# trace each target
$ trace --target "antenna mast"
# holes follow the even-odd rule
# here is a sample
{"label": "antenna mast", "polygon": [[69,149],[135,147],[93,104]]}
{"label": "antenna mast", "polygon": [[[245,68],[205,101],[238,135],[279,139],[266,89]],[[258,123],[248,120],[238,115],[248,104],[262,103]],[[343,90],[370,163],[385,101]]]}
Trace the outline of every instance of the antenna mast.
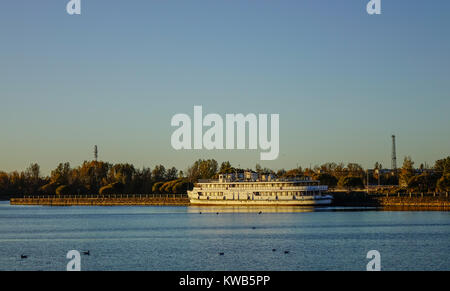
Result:
{"label": "antenna mast", "polygon": [[396,146],[395,135],[392,135],[392,159],[391,164],[392,170],[397,170],[397,165],[396,150]]}

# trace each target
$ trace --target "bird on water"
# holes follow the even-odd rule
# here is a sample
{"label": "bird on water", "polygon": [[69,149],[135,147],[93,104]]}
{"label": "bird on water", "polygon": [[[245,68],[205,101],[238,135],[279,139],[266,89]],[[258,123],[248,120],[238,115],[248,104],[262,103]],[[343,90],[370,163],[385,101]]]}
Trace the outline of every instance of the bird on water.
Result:
{"label": "bird on water", "polygon": [[89,256],[90,255],[90,251],[88,250],[89,251],[84,251],[83,253],[84,255],[88,255]]}
{"label": "bird on water", "polygon": [[21,259],[25,259],[29,257],[28,256],[23,254],[21,255]]}

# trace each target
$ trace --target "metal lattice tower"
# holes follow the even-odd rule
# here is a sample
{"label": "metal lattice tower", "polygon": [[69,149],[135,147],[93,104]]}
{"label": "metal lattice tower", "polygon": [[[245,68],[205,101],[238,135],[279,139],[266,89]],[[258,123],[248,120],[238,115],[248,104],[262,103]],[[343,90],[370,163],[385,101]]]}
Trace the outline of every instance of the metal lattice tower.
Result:
{"label": "metal lattice tower", "polygon": [[397,165],[396,150],[396,146],[395,135],[392,135],[392,157],[391,166],[392,170],[397,170]]}
{"label": "metal lattice tower", "polygon": [[95,161],[99,160],[98,159],[98,148],[96,144],[94,147],[94,153]]}

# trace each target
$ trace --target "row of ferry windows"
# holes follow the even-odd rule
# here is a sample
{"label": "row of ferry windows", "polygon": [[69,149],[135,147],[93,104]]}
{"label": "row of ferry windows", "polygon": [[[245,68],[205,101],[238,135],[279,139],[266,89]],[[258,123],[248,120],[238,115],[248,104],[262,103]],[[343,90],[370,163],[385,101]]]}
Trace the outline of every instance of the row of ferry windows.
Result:
{"label": "row of ferry windows", "polygon": [[225,185],[215,184],[209,184],[201,185],[202,188],[211,188],[222,189],[235,188],[250,189],[252,188],[265,189],[277,187],[288,187],[309,186],[317,186],[317,183],[297,183],[295,184],[269,184],[265,185],[257,184],[244,184],[240,185],[232,184]]}
{"label": "row of ferry windows", "polygon": [[[265,192],[259,193],[261,192],[256,192],[252,195],[259,196],[291,196],[295,195],[300,196],[300,195],[305,196],[311,196],[316,194],[320,194],[317,192]],[[224,196],[223,192],[198,192],[199,195],[210,196]],[[242,193],[239,195],[247,195],[243,193]],[[229,194],[229,195],[233,195],[234,194]]]}

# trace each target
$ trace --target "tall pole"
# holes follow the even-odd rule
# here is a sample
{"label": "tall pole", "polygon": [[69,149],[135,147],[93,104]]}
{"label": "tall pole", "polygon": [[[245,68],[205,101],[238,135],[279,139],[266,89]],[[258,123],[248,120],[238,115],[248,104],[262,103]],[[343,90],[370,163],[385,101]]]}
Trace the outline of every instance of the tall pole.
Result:
{"label": "tall pole", "polygon": [[94,147],[94,156],[96,163],[98,160],[98,148],[96,144]]}
{"label": "tall pole", "polygon": [[397,169],[397,165],[396,152],[396,148],[395,135],[392,135],[392,157],[391,166],[392,170],[396,171]]}

